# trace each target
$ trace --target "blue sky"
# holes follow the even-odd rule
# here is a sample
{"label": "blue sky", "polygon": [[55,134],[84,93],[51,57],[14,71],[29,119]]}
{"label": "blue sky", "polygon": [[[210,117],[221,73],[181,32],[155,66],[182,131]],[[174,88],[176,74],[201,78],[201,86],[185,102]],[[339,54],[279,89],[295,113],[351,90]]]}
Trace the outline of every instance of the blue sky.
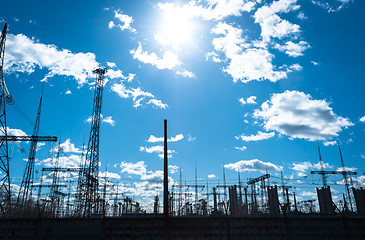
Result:
{"label": "blue sky", "polygon": [[[359,172],[357,186],[363,186],[365,155],[364,147],[365,113],[360,104],[365,103],[363,76],[364,36],[364,2],[359,0],[289,0],[267,1],[263,0],[165,1],[35,1],[31,2],[14,0],[2,4],[0,15],[9,25],[5,59],[5,75],[7,87],[17,102],[7,107],[7,119],[10,133],[31,135],[43,81],[45,87],[40,130],[42,135],[59,136],[65,154],[61,154],[61,166],[78,167],[82,143],[87,143],[90,127],[89,119],[92,109],[94,75],[91,71],[100,64],[109,68],[103,99],[100,152],[100,170],[104,175],[107,166],[108,175],[121,190],[147,205],[162,186],[154,180],[161,179],[163,163],[161,157],[163,129],[163,119],[168,119],[170,159],[172,181],[178,181],[180,167],[184,180],[193,181],[197,167],[199,181],[214,183],[222,182],[224,166],[228,185],[236,183],[238,170],[243,180],[261,175],[267,171],[274,176],[280,176],[281,167],[287,181],[301,199],[313,198],[315,185],[309,185],[312,181],[320,185],[318,176],[303,177],[318,168],[317,140],[327,169],[335,170],[341,166],[336,141],[341,145],[346,166]],[[26,156],[15,145],[11,161],[11,172],[14,184],[19,184],[24,169]],[[50,158],[52,145],[39,146],[36,170],[52,165]],[[341,176],[328,178],[337,192],[342,191]],[[28,152],[29,144],[21,143]]]}

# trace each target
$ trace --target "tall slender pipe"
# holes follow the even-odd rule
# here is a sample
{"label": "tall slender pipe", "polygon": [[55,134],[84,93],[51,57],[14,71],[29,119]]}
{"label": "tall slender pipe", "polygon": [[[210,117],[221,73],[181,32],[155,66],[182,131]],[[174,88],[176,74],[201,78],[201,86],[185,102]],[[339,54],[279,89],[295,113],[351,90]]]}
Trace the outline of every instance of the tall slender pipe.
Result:
{"label": "tall slender pipe", "polygon": [[168,160],[167,141],[167,121],[165,118],[164,123],[164,217],[167,218],[168,216],[168,209],[169,211],[168,204]]}

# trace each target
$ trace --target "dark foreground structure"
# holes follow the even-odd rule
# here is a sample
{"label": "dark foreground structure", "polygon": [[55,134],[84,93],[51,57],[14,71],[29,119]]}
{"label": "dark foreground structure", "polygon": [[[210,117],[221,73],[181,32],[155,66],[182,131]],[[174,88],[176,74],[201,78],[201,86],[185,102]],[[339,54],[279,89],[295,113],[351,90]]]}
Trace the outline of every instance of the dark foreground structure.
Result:
{"label": "dark foreground structure", "polygon": [[211,240],[216,239],[239,240],[237,239],[252,240],[262,239],[273,240],[297,240],[308,239],[313,240],[317,239],[323,240],[327,239],[336,240],[340,240],[365,239],[365,217],[345,217],[318,215],[312,216],[263,217],[242,217],[238,218],[230,217],[199,217],[169,218],[167,224],[163,217],[158,215],[152,215],[144,217],[134,216],[115,218],[75,219],[0,219],[0,239],[27,239],[31,240],[54,239],[89,239],[87,240],[116,239],[136,240],[143,239],[171,239],[192,239]]}

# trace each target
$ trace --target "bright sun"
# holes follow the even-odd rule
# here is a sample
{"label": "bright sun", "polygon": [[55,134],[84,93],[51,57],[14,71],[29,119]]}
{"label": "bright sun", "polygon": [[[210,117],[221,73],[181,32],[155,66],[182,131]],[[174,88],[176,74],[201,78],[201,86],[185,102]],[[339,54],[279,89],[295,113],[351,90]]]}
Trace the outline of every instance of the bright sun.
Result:
{"label": "bright sun", "polygon": [[180,45],[187,42],[191,40],[194,30],[194,25],[190,18],[176,11],[172,11],[174,12],[165,13],[159,28],[159,33],[155,36],[156,40],[163,44],[173,44]]}

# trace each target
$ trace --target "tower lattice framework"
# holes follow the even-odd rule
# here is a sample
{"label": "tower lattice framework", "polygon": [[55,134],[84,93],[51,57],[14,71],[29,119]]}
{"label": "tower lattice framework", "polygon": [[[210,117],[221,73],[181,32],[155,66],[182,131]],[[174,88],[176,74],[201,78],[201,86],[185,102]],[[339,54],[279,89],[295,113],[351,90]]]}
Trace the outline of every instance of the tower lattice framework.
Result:
{"label": "tower lattice framework", "polygon": [[[29,155],[25,170],[23,176],[21,184],[19,191],[17,202],[17,206],[18,210],[22,213],[27,210],[32,200],[32,186],[34,178],[34,167],[37,147],[37,143],[38,143],[37,139],[31,140]],[[36,119],[33,130],[33,132],[32,136],[38,137],[39,133],[39,129],[41,112],[41,108],[43,96],[43,88],[42,86],[42,91],[38,108]]]}
{"label": "tower lattice framework", "polygon": [[85,157],[85,161],[83,165],[83,169],[81,177],[78,196],[80,198],[78,201],[78,209],[79,213],[76,213],[85,217],[89,217],[93,214],[97,214],[100,210],[99,205],[99,195],[98,191],[99,185],[98,177],[99,169],[99,148],[100,130],[101,112],[103,92],[104,82],[104,76],[106,73],[106,69],[101,67],[93,71],[97,76],[95,84],[95,89],[94,96],[92,117],[90,134]]}
{"label": "tower lattice framework", "polygon": [[6,87],[3,70],[4,68],[4,62],[5,46],[7,30],[8,30],[7,23],[5,23],[0,39],[0,87],[0,135],[5,137],[0,140],[0,207],[3,214],[4,214],[9,210],[11,210],[11,192],[9,162],[8,145],[7,134],[6,109],[6,103],[12,104],[14,101]]}

